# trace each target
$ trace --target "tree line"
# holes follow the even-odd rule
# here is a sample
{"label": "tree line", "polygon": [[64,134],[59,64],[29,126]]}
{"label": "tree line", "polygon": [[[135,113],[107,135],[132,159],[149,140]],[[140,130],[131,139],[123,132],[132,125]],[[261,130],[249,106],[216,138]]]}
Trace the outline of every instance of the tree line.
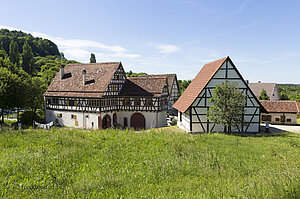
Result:
{"label": "tree line", "polygon": [[[23,123],[32,124],[32,119],[39,120],[44,118],[43,108],[44,104],[43,99],[43,94],[52,81],[55,75],[60,69],[61,64],[64,66],[70,63],[79,63],[72,60],[67,60],[62,53],[59,52],[57,46],[51,41],[40,38],[36,38],[20,31],[10,31],[3,29],[0,32],[0,106],[2,119],[0,123],[4,124],[4,112],[17,109],[18,121],[22,120]],[[19,117],[19,110],[24,109],[26,110],[21,117]],[[7,45],[8,40],[10,42],[8,46]]]}

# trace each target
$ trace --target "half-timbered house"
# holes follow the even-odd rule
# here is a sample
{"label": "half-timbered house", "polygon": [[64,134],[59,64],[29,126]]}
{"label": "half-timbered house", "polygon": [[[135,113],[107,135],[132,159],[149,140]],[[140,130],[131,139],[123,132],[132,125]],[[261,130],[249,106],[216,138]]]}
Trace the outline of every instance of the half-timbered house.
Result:
{"label": "half-timbered house", "polygon": [[110,63],[76,64],[70,64],[64,67],[58,72],[44,95],[45,101],[45,117],[47,122],[53,121],[56,125],[80,127],[96,129],[107,128],[113,126],[132,127],[136,129],[145,129],[165,126],[168,95],[168,84],[167,77],[147,77],[127,78],[121,62],[112,62]]}
{"label": "half-timbered house", "polygon": [[176,102],[180,95],[180,91],[179,84],[177,79],[177,75],[175,74],[155,74],[151,75],[153,74],[149,75],[143,75],[138,77],[166,77],[168,82],[168,93],[169,91],[168,100],[168,108],[167,112],[172,115],[177,115],[178,113],[176,109],[172,107],[175,102]]}
{"label": "half-timbered house", "polygon": [[219,60],[204,65],[203,67],[181,96],[173,106],[178,110],[178,126],[189,132],[220,132],[224,131],[224,127],[221,125],[207,119],[207,113],[211,104],[209,101],[217,84],[219,85],[226,80],[229,82],[236,82],[239,88],[247,98],[245,106],[245,110],[243,116],[243,125],[236,127],[231,131],[244,132],[259,132],[260,128],[260,112],[264,109],[251,90],[229,57],[226,57]]}

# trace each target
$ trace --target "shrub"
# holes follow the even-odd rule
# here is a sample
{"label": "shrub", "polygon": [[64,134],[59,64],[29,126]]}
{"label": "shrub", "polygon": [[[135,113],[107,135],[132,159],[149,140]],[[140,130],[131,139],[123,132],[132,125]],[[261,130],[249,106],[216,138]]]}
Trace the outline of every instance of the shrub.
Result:
{"label": "shrub", "polygon": [[43,121],[44,118],[43,113],[44,112],[38,111],[37,112],[37,113],[32,111],[26,110],[28,111],[23,112],[20,117],[20,121],[23,125],[30,126],[33,124],[33,121],[37,121],[39,122]]}
{"label": "shrub", "polygon": [[177,125],[177,120],[175,119],[174,118],[171,122],[171,126],[173,126]]}

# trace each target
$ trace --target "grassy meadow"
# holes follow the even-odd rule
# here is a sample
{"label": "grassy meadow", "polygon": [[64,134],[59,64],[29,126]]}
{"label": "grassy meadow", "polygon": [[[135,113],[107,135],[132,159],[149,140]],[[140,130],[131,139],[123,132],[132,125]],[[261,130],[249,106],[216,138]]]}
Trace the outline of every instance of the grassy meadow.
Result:
{"label": "grassy meadow", "polygon": [[95,131],[63,128],[49,130],[11,130],[7,128],[0,130],[0,198],[159,198],[300,198],[300,134],[288,133],[268,135],[243,136],[220,134],[186,134],[176,127],[168,127],[159,129],[136,132],[129,130],[124,131],[118,130]]}

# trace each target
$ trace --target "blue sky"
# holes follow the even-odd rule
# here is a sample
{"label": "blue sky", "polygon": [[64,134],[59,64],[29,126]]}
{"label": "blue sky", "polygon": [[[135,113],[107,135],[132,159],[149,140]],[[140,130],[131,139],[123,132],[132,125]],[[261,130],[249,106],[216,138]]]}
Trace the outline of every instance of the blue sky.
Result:
{"label": "blue sky", "polygon": [[221,0],[217,1],[211,0],[111,0],[104,1],[80,0],[51,0],[1,1],[0,28],[16,29],[31,33],[33,35],[51,39],[56,43],[67,59],[72,59],[82,62],[89,62],[91,52],[95,53],[97,62],[121,61],[126,71],[154,73],[176,73],[180,79],[193,79],[204,64],[229,55],[245,79],[255,82],[259,80],[263,82],[292,83],[300,83],[300,1],[255,0]]}

